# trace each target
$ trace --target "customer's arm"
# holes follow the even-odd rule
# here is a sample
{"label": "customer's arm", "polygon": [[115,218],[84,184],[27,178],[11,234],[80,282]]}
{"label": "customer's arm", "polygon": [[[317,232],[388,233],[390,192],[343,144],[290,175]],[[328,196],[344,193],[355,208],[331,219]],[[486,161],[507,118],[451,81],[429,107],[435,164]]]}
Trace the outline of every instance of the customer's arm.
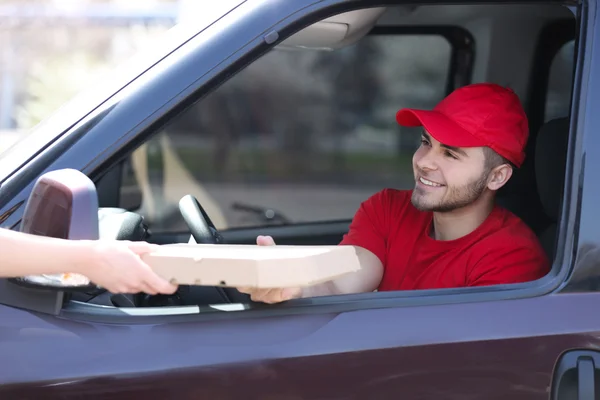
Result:
{"label": "customer's arm", "polygon": [[151,294],[162,293],[173,293],[177,288],[154,273],[150,267],[140,259],[140,255],[154,251],[159,247],[143,242],[134,242],[110,240],[105,241],[67,240],[34,235],[4,229],[0,229],[0,277],[16,277],[28,275],[63,273],[80,273],[95,283],[114,293],[130,293],[143,292]]}

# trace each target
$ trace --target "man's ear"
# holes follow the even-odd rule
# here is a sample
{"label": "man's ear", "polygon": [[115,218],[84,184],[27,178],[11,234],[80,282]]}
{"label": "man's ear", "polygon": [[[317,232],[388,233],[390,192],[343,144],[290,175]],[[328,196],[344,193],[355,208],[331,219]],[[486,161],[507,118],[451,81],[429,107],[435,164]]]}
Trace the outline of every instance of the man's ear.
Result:
{"label": "man's ear", "polygon": [[491,170],[490,174],[489,174],[487,187],[491,190],[495,191],[499,189],[506,184],[512,175],[514,169],[510,165],[506,164],[501,164],[503,165],[498,166]]}

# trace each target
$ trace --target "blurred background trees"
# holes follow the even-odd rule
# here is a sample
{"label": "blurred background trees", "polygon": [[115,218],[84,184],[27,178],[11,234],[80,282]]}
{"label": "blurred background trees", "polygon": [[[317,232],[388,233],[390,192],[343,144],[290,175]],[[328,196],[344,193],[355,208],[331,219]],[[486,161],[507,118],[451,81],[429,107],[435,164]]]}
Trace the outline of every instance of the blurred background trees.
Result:
{"label": "blurred background trees", "polygon": [[180,0],[0,0],[0,130],[27,130],[38,123],[79,92],[145,46],[149,45],[168,29],[177,23],[177,11]]}

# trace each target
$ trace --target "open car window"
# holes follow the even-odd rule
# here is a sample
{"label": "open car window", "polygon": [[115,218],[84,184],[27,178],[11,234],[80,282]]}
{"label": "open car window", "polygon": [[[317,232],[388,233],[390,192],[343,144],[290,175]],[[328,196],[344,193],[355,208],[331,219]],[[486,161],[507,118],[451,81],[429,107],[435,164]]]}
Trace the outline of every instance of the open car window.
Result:
{"label": "open car window", "polygon": [[453,44],[443,34],[432,27],[428,32],[373,34],[363,38],[354,45],[329,52],[310,50],[299,51],[273,50],[237,74],[206,98],[172,121],[160,132],[131,155],[124,170],[119,206],[143,214],[155,234],[184,231],[186,227],[177,210],[178,201],[183,195],[192,194],[197,198],[219,230],[352,219],[361,201],[385,187],[410,188],[413,184],[411,157],[420,140],[417,130],[399,127],[392,117],[399,107],[432,107],[447,94],[454,53]]}
{"label": "open car window", "polygon": [[[438,21],[428,19],[427,8],[415,14],[415,19],[399,19],[408,25],[396,30],[389,26],[395,14],[391,10],[380,27],[350,46],[328,52],[309,49],[274,49],[217,82],[216,88],[180,113],[165,120],[149,121],[149,126],[132,145],[110,161],[118,174],[106,173],[99,185],[101,200],[107,198],[105,188],[118,192],[118,201],[105,206],[126,210],[139,221],[141,238],[186,243],[191,233],[177,206],[183,196],[191,194],[199,200],[218,230],[223,232],[230,243],[253,243],[262,230],[279,233],[286,244],[333,244],[338,242],[362,201],[385,187],[404,189],[413,188],[412,156],[420,141],[419,130],[399,127],[393,117],[397,109],[404,107],[431,108],[456,87],[471,82],[485,80],[489,59],[502,60],[512,47],[500,45],[475,23],[461,23],[449,17],[447,6],[439,6]],[[79,312],[88,305],[99,305],[89,313],[103,313],[106,305],[122,308],[131,315],[166,315],[171,311],[158,308],[177,305],[168,301],[142,299],[146,307],[131,312],[127,303],[111,296],[82,293],[70,297],[69,310]],[[182,310],[172,308],[173,313],[196,313],[205,306],[225,303],[221,288],[212,288],[210,295]],[[464,16],[481,14],[475,22],[500,14],[508,21],[513,6],[476,6]],[[368,293],[355,296],[360,299],[418,297],[413,293]],[[530,59],[517,58],[515,71],[527,71],[534,65]],[[503,24],[495,24],[501,40],[512,40]],[[224,311],[246,309],[248,305],[239,306],[235,300],[223,306]],[[560,6],[551,6],[547,15],[563,17]],[[527,98],[527,84],[516,87],[520,96]],[[563,90],[556,97],[563,108],[566,103]],[[299,302],[308,307],[320,303],[318,299]],[[535,184],[529,184],[531,198],[537,197]],[[474,50],[487,47],[493,58]],[[501,298],[503,287],[488,293]],[[456,43],[462,43],[467,52],[457,52]],[[439,21],[451,21],[452,35],[447,35],[448,24]],[[107,186],[107,175],[119,184]],[[500,77],[502,68],[497,67],[492,71]],[[536,34],[532,33],[530,40],[535,43]],[[475,296],[488,291],[470,292]]]}

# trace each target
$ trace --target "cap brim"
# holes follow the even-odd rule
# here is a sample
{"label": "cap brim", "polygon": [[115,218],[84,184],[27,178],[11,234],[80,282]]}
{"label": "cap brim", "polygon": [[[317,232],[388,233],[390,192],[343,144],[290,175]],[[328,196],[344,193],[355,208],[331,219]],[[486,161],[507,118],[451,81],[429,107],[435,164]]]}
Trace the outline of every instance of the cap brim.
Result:
{"label": "cap brim", "polygon": [[439,142],[449,146],[458,147],[477,147],[486,145],[482,140],[474,136],[452,120],[440,112],[432,110],[400,109],[396,115],[396,120],[399,125],[409,127],[414,127],[423,126],[430,135]]}

